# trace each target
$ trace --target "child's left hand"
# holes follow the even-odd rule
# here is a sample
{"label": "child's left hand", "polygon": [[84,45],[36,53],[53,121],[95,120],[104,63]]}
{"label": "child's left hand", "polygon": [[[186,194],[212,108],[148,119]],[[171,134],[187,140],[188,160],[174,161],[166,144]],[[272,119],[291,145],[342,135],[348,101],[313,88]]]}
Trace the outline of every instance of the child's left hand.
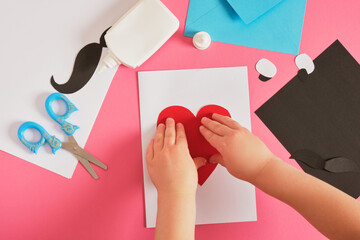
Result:
{"label": "child's left hand", "polygon": [[180,123],[175,124],[174,120],[169,117],[166,121],[166,126],[163,124],[159,124],[155,138],[152,140],[147,149],[146,156],[147,166],[150,177],[158,191],[158,195],[165,194],[173,194],[177,195],[190,194],[195,194],[198,181],[197,167],[198,168],[206,164],[206,159],[202,158],[198,158],[192,159],[189,152],[185,132],[184,126]]}

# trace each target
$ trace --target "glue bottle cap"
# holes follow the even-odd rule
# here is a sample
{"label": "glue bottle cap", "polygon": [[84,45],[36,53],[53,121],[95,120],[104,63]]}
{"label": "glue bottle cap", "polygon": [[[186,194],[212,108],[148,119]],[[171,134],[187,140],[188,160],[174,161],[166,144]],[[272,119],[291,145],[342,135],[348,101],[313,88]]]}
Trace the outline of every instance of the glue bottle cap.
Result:
{"label": "glue bottle cap", "polygon": [[196,48],[202,50],[206,49],[210,46],[211,42],[211,38],[209,34],[206,32],[199,32],[195,34],[193,38],[193,43]]}
{"label": "glue bottle cap", "polygon": [[103,64],[99,69],[98,67],[97,73],[100,73],[106,69],[110,69],[116,66],[121,64],[120,60],[109,50],[108,50],[107,54],[103,60]]}

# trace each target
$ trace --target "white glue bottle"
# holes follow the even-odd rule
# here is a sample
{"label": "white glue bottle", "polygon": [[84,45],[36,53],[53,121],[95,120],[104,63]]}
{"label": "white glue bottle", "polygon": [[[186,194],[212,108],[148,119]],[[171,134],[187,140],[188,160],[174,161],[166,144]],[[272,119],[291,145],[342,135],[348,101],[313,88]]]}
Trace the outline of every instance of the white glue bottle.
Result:
{"label": "white glue bottle", "polygon": [[108,68],[112,68],[118,65],[122,64],[128,67],[133,68],[138,67],[149,58],[175,33],[179,27],[179,21],[160,0],[140,0],[109,29],[105,36],[105,40],[108,48],[108,52],[106,56],[103,60],[103,65],[97,70],[100,72]]}

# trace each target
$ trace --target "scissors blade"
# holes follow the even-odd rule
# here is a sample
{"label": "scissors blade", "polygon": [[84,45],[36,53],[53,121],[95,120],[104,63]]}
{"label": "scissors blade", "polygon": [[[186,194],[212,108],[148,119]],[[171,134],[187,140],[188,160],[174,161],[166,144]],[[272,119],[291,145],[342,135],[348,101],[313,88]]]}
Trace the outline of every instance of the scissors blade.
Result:
{"label": "scissors blade", "polygon": [[80,147],[79,146],[73,136],[69,136],[69,141],[67,142],[63,142],[62,147],[67,150],[73,153],[73,154],[83,158],[92,163],[104,169],[105,170],[107,170],[107,166],[99,160],[82,148]]}
{"label": "scissors blade", "polygon": [[98,179],[98,177],[94,170],[91,166],[89,162],[85,159],[84,159],[81,157],[76,155],[76,157],[83,166],[89,173],[94,179]]}
{"label": "scissors blade", "polygon": [[101,168],[105,170],[107,170],[107,166],[99,160],[85,150],[84,149],[80,149],[79,152],[79,156],[86,159],[90,162],[91,162]]}

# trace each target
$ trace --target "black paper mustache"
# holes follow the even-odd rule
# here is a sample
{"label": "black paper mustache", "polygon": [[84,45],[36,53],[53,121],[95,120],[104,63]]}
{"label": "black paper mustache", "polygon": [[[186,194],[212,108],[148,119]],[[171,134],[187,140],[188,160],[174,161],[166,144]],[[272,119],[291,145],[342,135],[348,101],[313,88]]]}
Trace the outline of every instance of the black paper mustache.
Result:
{"label": "black paper mustache", "polygon": [[302,149],[297,151],[296,151],[292,154],[290,158],[300,161],[304,163],[310,167],[316,169],[325,170],[329,172],[335,173],[339,173],[350,172],[360,173],[360,169],[356,162],[347,158],[343,157],[334,157],[329,159],[325,159],[323,158],[318,154],[310,150],[306,149]]}
{"label": "black paper mustache", "polygon": [[86,85],[93,75],[97,67],[101,57],[103,47],[107,47],[104,37],[106,33],[110,27],[104,31],[100,38],[100,43],[91,43],[82,48],[79,52],[75,60],[73,71],[70,78],[67,82],[63,84],[59,84],[55,82],[53,75],[50,80],[51,85],[60,93],[69,94],[74,93],[78,91]]}

